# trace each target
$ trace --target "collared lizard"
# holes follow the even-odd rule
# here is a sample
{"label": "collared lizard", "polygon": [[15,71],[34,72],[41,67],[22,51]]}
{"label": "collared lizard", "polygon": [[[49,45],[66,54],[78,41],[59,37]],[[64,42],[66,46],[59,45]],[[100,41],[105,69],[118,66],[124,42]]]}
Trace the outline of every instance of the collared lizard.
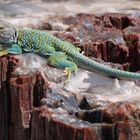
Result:
{"label": "collared lizard", "polygon": [[108,67],[93,60],[92,60],[80,53],[79,49],[70,43],[65,41],[63,41],[52,35],[44,31],[37,30],[33,29],[27,29],[17,28],[12,25],[8,23],[2,22],[0,22],[0,44],[5,44],[9,48],[5,50],[0,52],[0,56],[2,56],[8,54],[20,54],[24,52],[27,53],[29,52],[38,54],[39,55],[48,58],[49,64],[55,67],[62,69],[64,69],[68,76],[68,81],[70,78],[71,72],[76,72],[77,70],[77,66],[78,66],[90,71],[99,73],[104,74],[108,76],[119,78],[132,79],[140,79],[140,74],[121,70]]}

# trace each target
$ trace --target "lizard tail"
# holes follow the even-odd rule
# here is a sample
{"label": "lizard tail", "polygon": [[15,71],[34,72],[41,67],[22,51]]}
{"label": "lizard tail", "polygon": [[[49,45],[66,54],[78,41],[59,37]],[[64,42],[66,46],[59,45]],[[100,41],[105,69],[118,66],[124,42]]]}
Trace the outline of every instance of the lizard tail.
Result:
{"label": "lizard tail", "polygon": [[111,68],[108,66],[103,65],[105,64],[101,64],[93,60],[92,60],[85,56],[79,53],[79,54],[76,55],[75,53],[73,57],[74,61],[74,62],[78,63],[76,64],[83,68],[90,71],[100,73],[104,75],[106,75],[110,77],[114,77],[124,79],[140,79],[140,73],[137,73],[125,71],[117,69]]}

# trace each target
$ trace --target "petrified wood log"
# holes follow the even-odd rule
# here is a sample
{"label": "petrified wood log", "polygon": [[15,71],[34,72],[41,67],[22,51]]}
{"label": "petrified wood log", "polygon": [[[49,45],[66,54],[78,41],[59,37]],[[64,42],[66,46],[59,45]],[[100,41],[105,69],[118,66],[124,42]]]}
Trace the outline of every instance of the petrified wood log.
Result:
{"label": "petrified wood log", "polygon": [[139,134],[139,122],[140,110],[133,105],[129,103],[109,103],[105,106],[96,105],[95,101],[92,105],[90,100],[84,96],[79,100],[76,94],[67,92],[62,89],[59,89],[55,84],[54,86],[47,84],[50,82],[43,79],[39,73],[34,73],[34,75],[23,75],[16,76],[13,72],[18,61],[13,57],[9,56],[7,57],[3,57],[0,59],[1,65],[1,91],[0,96],[1,102],[1,112],[0,121],[2,125],[0,128],[0,135],[3,139],[20,140],[37,140],[41,139],[43,140],[47,139],[51,140],[73,140],[71,139],[80,140],[96,140],[100,139],[107,140],[127,140],[129,139],[136,140],[140,137]]}
{"label": "petrified wood log", "polygon": [[112,13],[106,13],[108,14],[104,14],[102,17],[102,18],[104,22],[105,27],[116,27],[117,29],[121,29],[121,30],[129,26],[133,26],[134,25],[133,21],[134,23],[133,19],[134,20],[133,18],[126,14],[114,13],[116,14]]}
{"label": "petrified wood log", "polygon": [[140,68],[140,26],[132,26],[127,28],[122,32],[124,32],[123,35],[124,33],[124,38],[129,49],[129,54],[130,68],[129,67],[130,71],[138,71]]}
{"label": "petrified wood log", "polygon": [[39,106],[39,100],[44,97],[45,97],[45,92],[48,86],[44,86],[45,84],[42,78],[37,74],[35,76],[37,77],[32,77],[29,75],[25,76],[11,77],[11,73],[12,73],[17,62],[16,58],[9,56],[11,57],[2,57],[0,60],[1,68],[0,72],[1,74],[0,79],[1,77],[0,84],[0,88],[1,92],[0,93],[0,100],[1,100],[0,104],[1,108],[0,113],[1,111],[0,119],[1,125],[2,123],[0,130],[0,137],[3,139],[9,139],[16,140],[21,139],[21,135],[23,139],[29,139],[30,133],[29,129],[29,125],[31,117],[31,112],[34,105],[34,107]]}
{"label": "petrified wood log", "polygon": [[[93,74],[81,70],[77,73],[78,77],[74,78],[67,86],[62,87],[61,83],[64,79],[63,72],[52,68],[46,68],[45,62],[43,64],[43,68],[46,72],[46,77],[37,71],[31,72],[23,73],[17,74],[15,70],[17,68],[21,68],[23,59],[25,59],[26,63],[30,63],[30,56],[26,56],[22,57],[21,62],[19,57],[8,56],[0,58],[0,139],[5,140],[59,140],[136,140],[140,139],[140,131],[139,126],[140,110],[135,104],[135,100],[131,101],[123,99],[116,99],[117,101],[113,102],[123,88],[116,88],[114,84],[108,84],[108,80],[113,83],[114,79],[104,79],[106,84],[102,86],[98,83],[99,81],[94,77],[92,77]],[[131,25],[134,25],[131,19],[125,15],[119,14],[108,14],[101,16],[97,16],[90,14],[77,14],[79,15],[69,17],[63,19],[63,22],[70,26],[68,29],[69,33],[55,33],[60,39],[67,40],[78,46],[85,55],[89,57],[95,57],[94,60],[119,69],[128,69],[131,71],[137,71],[140,69],[139,56],[139,35],[138,31],[139,27],[127,27]],[[83,80],[86,84],[84,85],[78,78]],[[112,90],[115,94],[108,95]],[[106,90],[100,90],[105,86]],[[131,87],[136,89],[140,87]],[[109,61],[113,63],[105,63]],[[112,64],[114,63],[120,63],[118,64]],[[89,87],[83,87],[89,85]]]}

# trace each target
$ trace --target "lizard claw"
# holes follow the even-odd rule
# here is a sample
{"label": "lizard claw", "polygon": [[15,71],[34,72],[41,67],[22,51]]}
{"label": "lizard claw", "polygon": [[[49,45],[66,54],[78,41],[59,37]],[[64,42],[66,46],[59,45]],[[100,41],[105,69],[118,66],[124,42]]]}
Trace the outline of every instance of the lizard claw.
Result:
{"label": "lizard claw", "polygon": [[[70,81],[71,73],[72,72],[71,68],[66,67],[64,71],[67,76],[67,80],[64,82],[66,83]],[[74,70],[73,69],[75,76],[76,74],[78,69],[77,68],[76,66]]]}
{"label": "lizard claw", "polygon": [[65,83],[69,82],[71,74],[71,71],[67,66],[64,71],[65,72],[67,76],[67,81],[66,79]]}

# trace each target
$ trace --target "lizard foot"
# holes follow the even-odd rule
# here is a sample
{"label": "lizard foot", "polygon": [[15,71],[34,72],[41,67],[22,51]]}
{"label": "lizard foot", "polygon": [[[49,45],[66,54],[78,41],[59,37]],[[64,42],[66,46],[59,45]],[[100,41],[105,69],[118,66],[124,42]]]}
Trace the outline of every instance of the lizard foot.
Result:
{"label": "lizard foot", "polygon": [[69,82],[71,74],[71,71],[67,66],[64,71],[67,76],[67,81],[66,79],[65,83]]}
{"label": "lizard foot", "polygon": [[75,69],[72,68],[71,70],[71,67],[66,67],[64,71],[65,72],[67,76],[67,80],[64,82],[66,83],[70,81],[70,79],[72,71],[74,71],[74,72],[76,76],[77,71],[77,67],[77,66],[73,68]]}
{"label": "lizard foot", "polygon": [[50,65],[55,66],[57,68],[64,69],[64,73],[65,72],[67,76],[67,80],[64,82],[66,83],[70,80],[71,72],[75,72],[76,75],[77,69],[77,65],[75,63],[68,60],[67,61],[67,56],[62,52],[56,52],[54,53],[50,56],[48,60]]}

